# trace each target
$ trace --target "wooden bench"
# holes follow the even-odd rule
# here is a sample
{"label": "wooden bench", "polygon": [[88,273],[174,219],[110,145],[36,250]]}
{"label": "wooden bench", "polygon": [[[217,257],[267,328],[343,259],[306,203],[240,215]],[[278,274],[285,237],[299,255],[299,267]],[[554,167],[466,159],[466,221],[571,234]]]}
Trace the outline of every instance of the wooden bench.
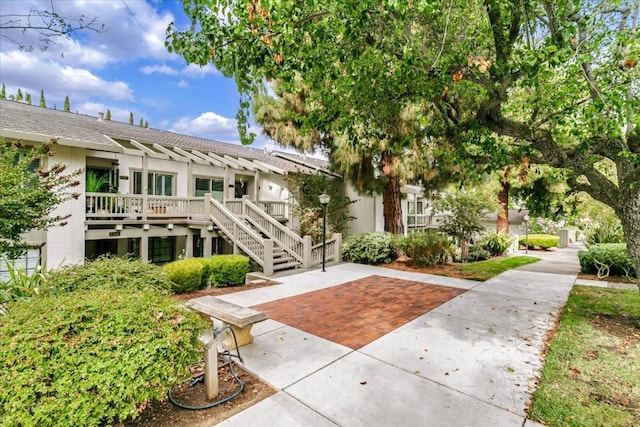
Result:
{"label": "wooden bench", "polygon": [[[229,325],[235,334],[238,347],[250,344],[254,341],[251,332],[253,324],[269,319],[268,315],[250,308],[240,306],[212,296],[204,296],[188,300],[187,305],[192,309],[208,316],[222,321],[225,325]],[[232,350],[236,348],[232,332],[227,329],[223,345],[225,349]]]}

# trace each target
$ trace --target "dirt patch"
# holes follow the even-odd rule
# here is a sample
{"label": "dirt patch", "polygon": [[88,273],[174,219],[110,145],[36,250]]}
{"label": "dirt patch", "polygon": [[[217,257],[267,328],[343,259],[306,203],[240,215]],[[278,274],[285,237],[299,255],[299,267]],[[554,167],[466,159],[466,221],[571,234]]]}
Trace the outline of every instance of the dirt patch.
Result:
{"label": "dirt patch", "polygon": [[382,264],[378,266],[388,268],[399,270],[422,273],[426,273],[435,275],[453,277],[463,279],[472,279],[478,275],[474,273],[466,273],[462,271],[462,266],[465,264],[459,263],[455,263],[437,264],[432,266],[418,267],[412,265],[402,260],[395,260],[388,264]]}
{"label": "dirt patch", "polygon": [[188,300],[190,299],[208,295],[213,296],[217,296],[248,290],[256,289],[264,287],[276,285],[279,282],[268,280],[259,280],[246,283],[241,285],[208,289],[196,291],[191,293],[187,293],[174,295],[174,297],[180,300]]}
{"label": "dirt patch", "polygon": [[[235,373],[244,384],[244,390],[236,397],[229,401],[205,410],[192,410],[179,408],[167,399],[161,402],[154,402],[147,407],[137,419],[120,426],[134,427],[205,426],[213,426],[275,393],[275,390],[235,365]],[[174,400],[184,405],[193,407],[206,405],[212,403],[206,400],[205,386],[201,381],[193,385],[185,384],[172,388],[172,396]],[[219,395],[217,399],[221,400],[237,392],[241,387],[226,366],[219,370]],[[198,366],[193,369],[194,376],[199,374],[204,370],[203,366]]]}
{"label": "dirt patch", "polygon": [[640,342],[640,319],[634,317],[622,315],[600,315],[591,320],[591,325],[621,339],[622,343],[615,349],[619,354],[623,355],[627,354],[628,349],[636,345]]}
{"label": "dirt patch", "polygon": [[588,274],[580,272],[578,276],[579,279],[599,281],[619,283],[628,283],[635,284],[635,278],[626,277],[620,276],[609,276],[605,278],[600,279],[596,274]]}

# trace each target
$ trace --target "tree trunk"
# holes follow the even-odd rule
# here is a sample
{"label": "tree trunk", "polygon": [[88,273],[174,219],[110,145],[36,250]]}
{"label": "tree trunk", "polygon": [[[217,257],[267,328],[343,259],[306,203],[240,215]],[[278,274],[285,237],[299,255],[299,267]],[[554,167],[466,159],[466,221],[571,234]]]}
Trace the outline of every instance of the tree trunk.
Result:
{"label": "tree trunk", "polygon": [[383,150],[382,155],[381,163],[383,175],[386,180],[383,193],[383,205],[384,227],[385,231],[389,232],[395,235],[404,235],[404,229],[402,215],[401,197],[400,186],[400,179],[391,169],[392,155]]}
{"label": "tree trunk", "polygon": [[622,211],[617,214],[621,221],[627,245],[627,249],[636,273],[636,283],[640,292],[640,191],[630,191],[629,197],[622,203]]}
{"label": "tree trunk", "polygon": [[[509,217],[508,210],[509,194],[510,184],[506,180],[506,175],[504,180],[502,181],[501,186],[498,195],[498,199],[500,206],[500,211],[497,216],[497,233],[504,232],[509,233]],[[509,172],[505,171],[505,175]]]}

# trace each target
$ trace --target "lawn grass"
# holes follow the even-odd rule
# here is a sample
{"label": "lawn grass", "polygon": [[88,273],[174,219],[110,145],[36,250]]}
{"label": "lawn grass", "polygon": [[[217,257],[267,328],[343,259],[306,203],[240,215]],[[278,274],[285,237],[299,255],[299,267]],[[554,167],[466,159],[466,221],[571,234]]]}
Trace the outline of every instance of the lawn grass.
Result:
{"label": "lawn grass", "polygon": [[561,317],[557,332],[549,348],[538,389],[534,395],[530,416],[533,420],[552,426],[640,426],[640,293],[636,290],[624,290],[574,286]]}
{"label": "lawn grass", "polygon": [[540,260],[540,258],[528,256],[515,256],[511,257],[508,257],[477,262],[461,265],[461,272],[464,273],[467,279],[481,281],[485,281],[503,272],[520,266],[534,263]]}

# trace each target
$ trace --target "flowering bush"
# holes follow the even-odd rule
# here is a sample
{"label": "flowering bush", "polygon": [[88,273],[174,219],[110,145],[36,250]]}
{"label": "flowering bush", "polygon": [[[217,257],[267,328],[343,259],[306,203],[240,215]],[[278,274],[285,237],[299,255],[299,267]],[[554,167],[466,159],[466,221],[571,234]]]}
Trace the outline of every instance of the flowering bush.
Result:
{"label": "flowering bush", "polygon": [[[555,221],[549,218],[537,217],[530,222],[529,227],[529,233],[536,234],[542,234],[557,235],[560,229],[566,225],[564,220]],[[522,228],[524,232],[524,223],[521,228]]]}

